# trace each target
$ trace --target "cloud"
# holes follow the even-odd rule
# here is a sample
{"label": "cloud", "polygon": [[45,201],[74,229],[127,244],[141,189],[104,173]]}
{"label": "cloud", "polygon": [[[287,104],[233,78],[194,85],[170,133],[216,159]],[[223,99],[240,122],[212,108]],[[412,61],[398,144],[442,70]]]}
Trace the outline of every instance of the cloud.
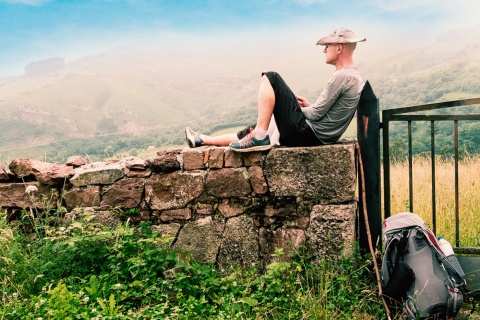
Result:
{"label": "cloud", "polygon": [[310,5],[320,3],[324,3],[328,1],[326,0],[294,0],[291,2],[296,3],[297,3],[301,5]]}
{"label": "cloud", "polygon": [[409,9],[409,8],[422,6],[428,4],[436,2],[438,2],[438,0],[369,0],[370,4],[382,10],[387,11],[393,11]]}
{"label": "cloud", "polygon": [[52,0],[0,0],[0,3],[15,4],[27,5],[32,6],[39,6],[46,3],[54,1]]}

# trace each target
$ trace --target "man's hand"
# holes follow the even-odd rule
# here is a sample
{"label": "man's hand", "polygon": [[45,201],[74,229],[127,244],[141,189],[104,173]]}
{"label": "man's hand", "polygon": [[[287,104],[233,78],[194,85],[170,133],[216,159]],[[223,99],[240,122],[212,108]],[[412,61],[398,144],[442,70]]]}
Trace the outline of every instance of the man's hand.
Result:
{"label": "man's hand", "polygon": [[304,97],[297,95],[296,96],[297,100],[299,105],[301,108],[310,106],[310,102]]}

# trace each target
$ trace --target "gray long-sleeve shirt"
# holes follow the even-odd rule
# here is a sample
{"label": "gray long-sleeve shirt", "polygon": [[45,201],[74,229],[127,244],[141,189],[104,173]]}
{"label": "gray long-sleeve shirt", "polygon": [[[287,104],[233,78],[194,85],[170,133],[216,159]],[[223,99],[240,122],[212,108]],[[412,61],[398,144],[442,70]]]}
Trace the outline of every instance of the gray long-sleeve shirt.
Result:
{"label": "gray long-sleeve shirt", "polygon": [[312,129],[316,135],[323,144],[330,144],[336,142],[346,130],[355,113],[364,84],[358,69],[354,67],[347,67],[347,68],[336,70],[332,77],[328,82],[321,95],[314,103],[307,107],[301,109],[307,120],[306,122]]}

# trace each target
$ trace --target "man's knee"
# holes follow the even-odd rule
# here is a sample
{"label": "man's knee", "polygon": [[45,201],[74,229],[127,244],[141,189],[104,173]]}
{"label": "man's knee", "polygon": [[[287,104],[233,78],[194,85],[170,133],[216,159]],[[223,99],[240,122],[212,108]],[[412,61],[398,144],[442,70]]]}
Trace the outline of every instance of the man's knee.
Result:
{"label": "man's knee", "polygon": [[271,83],[275,82],[276,79],[281,78],[279,74],[277,72],[271,71],[267,71],[269,72],[263,72],[262,75],[262,79],[268,78],[268,81],[269,79]]}

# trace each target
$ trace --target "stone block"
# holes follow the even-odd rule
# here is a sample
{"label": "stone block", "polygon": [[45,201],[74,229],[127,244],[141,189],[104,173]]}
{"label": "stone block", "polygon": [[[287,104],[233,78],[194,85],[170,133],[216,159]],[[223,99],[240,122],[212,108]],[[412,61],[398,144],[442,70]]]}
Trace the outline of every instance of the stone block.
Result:
{"label": "stone block", "polygon": [[4,165],[0,163],[0,181],[4,182],[9,181],[11,177],[9,176],[12,174]]}
{"label": "stone block", "polygon": [[104,188],[101,202],[101,206],[111,207],[130,208],[137,208],[141,203],[144,191],[144,186],[145,180],[138,178],[125,178],[116,182],[110,186]]}
{"label": "stone block", "polygon": [[212,169],[219,169],[223,168],[224,160],[224,154],[225,148],[210,148],[209,151],[208,163],[208,167]]}
{"label": "stone block", "polygon": [[224,159],[225,163],[224,166],[226,167],[237,168],[242,166],[243,164],[241,153],[236,152],[231,150],[232,149],[227,149],[225,150]]}
{"label": "stone block", "polygon": [[175,209],[185,207],[188,203],[201,195],[204,191],[203,174],[197,174],[181,173],[173,172],[175,173],[163,174],[154,174],[146,181],[145,188],[145,199],[151,209],[156,210]]}
{"label": "stone block", "polygon": [[203,169],[205,168],[204,161],[204,156],[202,152],[198,150],[194,149],[185,149],[183,152],[183,170],[187,170]]}
{"label": "stone block", "polygon": [[341,203],[355,199],[356,183],[355,147],[352,142],[351,144],[333,145],[303,148],[278,148],[272,149],[266,158],[265,168],[264,173],[271,192],[274,196],[296,196],[305,199],[316,199],[326,203],[330,202]]}
{"label": "stone block", "polygon": [[178,209],[166,210],[160,213],[160,220],[164,222],[170,221],[181,220],[190,220],[192,217],[191,209],[187,208],[180,208],[182,209]]}
{"label": "stone block", "polygon": [[151,227],[152,232],[158,232],[159,236],[162,237],[162,240],[165,241],[168,239],[167,244],[170,245],[174,242],[181,227],[181,224],[177,223],[171,223],[167,224],[153,225]]}
{"label": "stone block", "polygon": [[167,149],[165,150],[161,150],[157,152],[156,156],[147,159],[145,163],[147,167],[150,167],[153,171],[163,173],[169,173],[177,171],[181,169],[181,165],[179,160],[181,151],[181,149]]}
{"label": "stone block", "polygon": [[252,166],[258,166],[263,167],[263,152],[259,151],[260,152],[247,152],[241,153],[245,166],[249,167]]}
{"label": "stone block", "polygon": [[216,230],[216,226],[211,216],[208,216],[197,220],[189,222],[181,229],[178,235],[177,240],[174,246],[175,249],[185,250],[191,253],[194,259],[204,262],[216,262],[216,258],[221,244],[221,234]]}
{"label": "stone block", "polygon": [[85,165],[74,169],[76,174],[70,179],[70,183],[76,187],[91,185],[110,185],[117,181],[125,176],[125,167],[124,163],[116,162],[107,163],[103,162],[96,162],[91,164]]}
{"label": "stone block", "polygon": [[248,174],[245,168],[234,169],[232,168],[224,168],[222,169],[210,171],[207,176],[205,185],[207,194],[221,198],[238,197],[245,196],[251,192],[251,188],[248,179]]}
{"label": "stone block", "polygon": [[337,205],[315,205],[312,209],[309,226],[306,232],[308,246],[320,257],[327,255],[333,257],[339,257],[341,254],[348,255],[352,253],[356,239],[355,225],[357,208],[357,202],[350,202],[352,203]]}
{"label": "stone block", "polygon": [[250,268],[260,262],[258,232],[252,218],[244,215],[228,219],[224,231],[222,244],[221,244],[218,256],[218,263],[221,268],[226,270],[231,267],[238,266],[246,268]]}
{"label": "stone block", "polygon": [[213,204],[207,203],[196,203],[195,207],[195,211],[197,214],[204,215],[209,215],[214,214],[215,210],[215,206]]}
{"label": "stone block", "polygon": [[101,193],[100,195],[101,187],[99,186],[90,186],[85,188],[74,188],[66,192],[64,196],[65,203],[68,209],[72,209],[76,207],[92,207],[99,206],[101,199]]}
{"label": "stone block", "polygon": [[[42,184],[38,182],[28,182],[24,183],[0,183],[0,207],[37,208],[45,209],[56,208],[59,194],[58,195],[58,190]],[[33,190],[27,194],[26,190]]]}
{"label": "stone block", "polygon": [[265,194],[268,190],[268,186],[261,167],[257,166],[252,166],[248,168],[248,171],[250,176],[250,180],[253,191],[258,194]]}
{"label": "stone block", "polygon": [[[288,228],[283,227],[278,229],[273,232],[272,242],[268,252],[269,258],[267,262],[276,261],[290,261],[295,255],[296,249],[305,244],[306,240],[305,231],[300,229]],[[276,249],[282,249],[284,255],[273,257],[272,254],[274,254]]]}
{"label": "stone block", "polygon": [[88,163],[86,161],[83,157],[76,155],[78,156],[71,156],[67,158],[66,165],[75,167],[79,167]]}
{"label": "stone block", "polygon": [[37,160],[23,158],[19,158],[12,161],[9,166],[10,171],[15,175],[19,177],[23,177],[34,176],[41,171],[50,169],[53,165],[53,164]]}
{"label": "stone block", "polygon": [[12,173],[19,177],[30,177],[34,176],[36,180],[44,184],[52,186],[62,184],[69,178],[75,175],[73,167],[57,163],[53,164],[37,160],[20,158],[12,161],[9,167]]}
{"label": "stone block", "polygon": [[244,205],[236,199],[231,198],[229,199],[223,199],[219,204],[218,209],[221,214],[226,218],[228,218],[240,215],[244,212]]}

